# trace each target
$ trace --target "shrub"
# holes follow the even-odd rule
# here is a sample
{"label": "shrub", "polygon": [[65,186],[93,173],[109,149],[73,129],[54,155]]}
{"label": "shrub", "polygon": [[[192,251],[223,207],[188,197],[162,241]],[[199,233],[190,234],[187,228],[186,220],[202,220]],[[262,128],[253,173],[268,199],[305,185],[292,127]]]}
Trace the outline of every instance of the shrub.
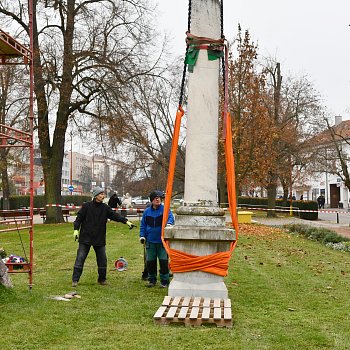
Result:
{"label": "shrub", "polygon": [[299,224],[291,224],[289,225],[284,225],[283,227],[293,234],[298,234],[305,237],[305,238],[320,242],[333,249],[339,250],[347,252],[350,252],[350,238],[340,236],[335,232],[331,230],[324,228],[320,228]]}
{"label": "shrub", "polygon": [[324,237],[323,242],[325,243],[329,243],[329,242],[333,243],[337,243],[341,242],[345,239],[337,234],[338,233],[332,232],[330,232]]}
{"label": "shrub", "polygon": [[[310,210],[313,212],[306,212],[294,210],[292,215],[299,216],[303,219],[310,220],[318,220],[318,205],[316,201],[307,201],[293,200],[292,203],[293,208],[297,208],[301,210]],[[238,199],[238,205],[244,206],[245,205],[250,206],[254,206],[258,207],[267,208],[267,198],[251,197],[247,197],[239,196]],[[289,200],[287,203],[282,199],[276,199],[276,208],[284,208],[289,211],[290,204]]]}
{"label": "shrub", "polygon": [[341,242],[335,243],[329,242],[325,244],[327,245],[326,246],[335,250],[336,250],[344,252],[350,252],[350,246],[349,242]]}
{"label": "shrub", "polygon": [[[61,197],[61,203],[58,204],[66,205],[69,203],[74,205],[76,206],[80,206],[85,202],[91,200],[91,196],[77,196],[67,195]],[[10,196],[9,201],[10,199],[10,208],[13,209],[17,209],[23,207],[29,207],[30,205],[30,197],[29,195],[23,196],[19,196],[15,195],[17,196]],[[36,208],[40,208],[45,207],[46,203],[44,195],[37,195],[39,196],[34,196],[34,207]],[[57,204],[55,203],[49,203],[52,204]]]}

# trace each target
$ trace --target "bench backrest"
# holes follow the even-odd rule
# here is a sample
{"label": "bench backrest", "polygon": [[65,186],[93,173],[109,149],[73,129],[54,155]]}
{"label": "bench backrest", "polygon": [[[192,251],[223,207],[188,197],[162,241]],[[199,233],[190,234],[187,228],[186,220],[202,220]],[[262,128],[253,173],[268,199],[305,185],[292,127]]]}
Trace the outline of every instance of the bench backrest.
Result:
{"label": "bench backrest", "polygon": [[29,217],[30,215],[30,211],[26,209],[19,209],[15,210],[0,210],[0,215],[2,218],[6,218],[23,217]]}
{"label": "bench backrest", "polygon": [[[70,215],[70,209],[68,208],[62,208],[62,214],[65,216]],[[46,209],[40,209],[39,214],[42,216],[46,216]]]}

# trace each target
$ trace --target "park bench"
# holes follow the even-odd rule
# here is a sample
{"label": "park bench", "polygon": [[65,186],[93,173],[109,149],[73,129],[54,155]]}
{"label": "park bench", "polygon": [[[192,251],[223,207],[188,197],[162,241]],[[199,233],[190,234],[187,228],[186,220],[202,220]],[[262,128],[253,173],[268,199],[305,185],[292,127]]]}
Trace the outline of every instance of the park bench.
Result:
{"label": "park bench", "polygon": [[[62,208],[62,213],[64,218],[67,223],[68,221],[69,216],[70,218],[70,212],[69,208]],[[46,208],[41,208],[39,211],[39,213],[41,217],[43,220],[44,223],[46,219]]]}
{"label": "park bench", "polygon": [[3,220],[26,220],[30,218],[30,210],[28,209],[15,209],[13,210],[0,210],[0,216],[2,219]]}
{"label": "park bench", "polygon": [[28,229],[31,227],[31,223],[30,210],[28,209],[16,209],[12,210],[0,210],[0,232],[16,231],[19,230]]}

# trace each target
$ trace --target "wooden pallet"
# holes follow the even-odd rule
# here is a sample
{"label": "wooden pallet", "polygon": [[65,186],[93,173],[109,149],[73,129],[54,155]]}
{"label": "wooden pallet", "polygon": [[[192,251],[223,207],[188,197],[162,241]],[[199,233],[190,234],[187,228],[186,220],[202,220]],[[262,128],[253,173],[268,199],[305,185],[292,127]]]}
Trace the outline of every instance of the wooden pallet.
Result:
{"label": "wooden pallet", "polygon": [[231,299],[222,299],[216,298],[216,299],[197,297],[185,297],[177,296],[175,297],[165,296],[162,304],[154,315],[154,322],[157,324],[167,325],[171,323],[183,323],[187,326],[192,326],[197,327],[206,324],[214,324],[218,327],[223,327],[232,328],[232,324]]}

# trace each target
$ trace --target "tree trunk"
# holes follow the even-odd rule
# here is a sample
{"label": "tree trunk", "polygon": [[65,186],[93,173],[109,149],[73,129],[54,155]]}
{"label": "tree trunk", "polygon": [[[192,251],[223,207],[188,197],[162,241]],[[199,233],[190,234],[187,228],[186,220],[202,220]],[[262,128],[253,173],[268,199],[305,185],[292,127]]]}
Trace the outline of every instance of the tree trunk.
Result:
{"label": "tree trunk", "polygon": [[[67,19],[64,38],[63,70],[62,75],[62,83],[60,89],[60,96],[56,118],[56,122],[51,147],[50,142],[48,111],[48,107],[40,55],[40,50],[36,18],[36,2],[34,2],[33,17],[34,40],[33,44],[34,56],[34,78],[35,82],[34,86],[38,107],[38,133],[42,162],[45,184],[45,194],[46,204],[61,204],[61,181],[64,152],[65,134],[67,129],[72,90],[72,70],[73,66],[72,51],[72,46],[74,30],[74,1],[69,0],[67,10]],[[59,223],[64,222],[61,207],[52,206],[54,207],[47,207],[45,223]]]}
{"label": "tree trunk", "polygon": [[228,196],[226,183],[226,179],[225,175],[223,171],[219,171],[218,176],[218,195],[219,203],[220,207],[227,206],[228,200]]}
{"label": "tree trunk", "polygon": [[3,201],[2,210],[6,210],[10,209],[10,204],[9,200],[10,192],[9,184],[8,171],[8,166],[6,157],[8,153],[5,149],[2,149],[1,152],[1,163],[0,161],[1,167],[2,186],[3,194]]}
{"label": "tree trunk", "polygon": [[[267,208],[270,209],[275,209],[276,201],[277,185],[274,183],[270,183],[267,187],[267,193],[268,197],[267,202]],[[267,213],[267,217],[275,217],[277,216],[275,211],[271,210],[268,210]]]}

